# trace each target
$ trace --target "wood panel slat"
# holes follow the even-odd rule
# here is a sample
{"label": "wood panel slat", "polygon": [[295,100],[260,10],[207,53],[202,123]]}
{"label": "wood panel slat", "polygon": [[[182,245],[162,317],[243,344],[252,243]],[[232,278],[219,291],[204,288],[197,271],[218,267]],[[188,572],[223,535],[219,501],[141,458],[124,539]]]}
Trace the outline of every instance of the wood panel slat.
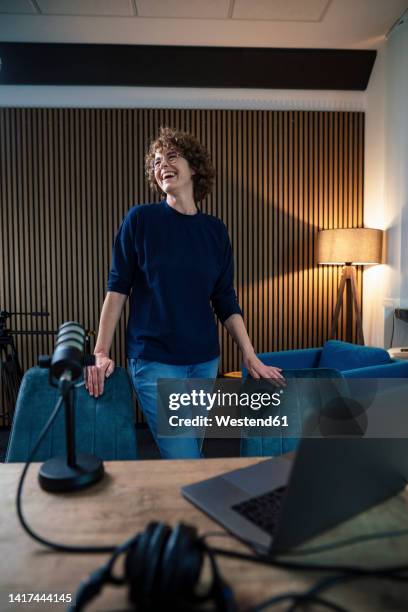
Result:
{"label": "wood panel slat", "polygon": [[[162,124],[192,131],[209,148],[218,173],[214,192],[201,206],[204,211],[221,217],[228,227],[235,255],[237,292],[250,335],[258,352],[318,346],[327,339],[339,280],[339,267],[316,267],[314,257],[317,230],[335,227],[363,227],[364,113],[336,112],[160,109],[26,109],[1,108],[0,113],[0,310],[49,310],[49,319],[12,318],[11,327],[35,330],[54,329],[68,319],[78,320],[89,329],[96,329],[105,290],[113,238],[124,215],[133,204],[157,199],[145,182],[143,160],[148,143]],[[35,363],[37,355],[53,351],[53,337],[16,337],[16,345],[24,370]],[[240,353],[225,332],[220,331],[222,352],[221,371],[239,369]],[[114,339],[112,353],[117,362],[125,366],[125,327],[126,309]],[[339,327],[339,338],[346,337],[344,312]],[[6,424],[3,396],[0,412],[0,425]],[[361,298],[362,272],[359,268],[357,278]]]}

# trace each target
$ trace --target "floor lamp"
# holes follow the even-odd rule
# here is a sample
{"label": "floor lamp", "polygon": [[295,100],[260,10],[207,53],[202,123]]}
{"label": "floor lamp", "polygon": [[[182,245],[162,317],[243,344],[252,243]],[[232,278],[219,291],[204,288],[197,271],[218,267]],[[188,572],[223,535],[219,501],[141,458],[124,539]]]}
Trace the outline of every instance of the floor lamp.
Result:
{"label": "floor lamp", "polygon": [[318,233],[317,260],[319,264],[343,266],[333,318],[330,334],[330,338],[335,338],[340,313],[343,302],[343,293],[346,288],[346,340],[351,342],[353,337],[353,309],[356,320],[357,340],[359,344],[364,344],[364,339],[361,312],[356,283],[356,265],[370,265],[382,263],[383,230],[364,228],[356,229],[337,229],[323,230]]}

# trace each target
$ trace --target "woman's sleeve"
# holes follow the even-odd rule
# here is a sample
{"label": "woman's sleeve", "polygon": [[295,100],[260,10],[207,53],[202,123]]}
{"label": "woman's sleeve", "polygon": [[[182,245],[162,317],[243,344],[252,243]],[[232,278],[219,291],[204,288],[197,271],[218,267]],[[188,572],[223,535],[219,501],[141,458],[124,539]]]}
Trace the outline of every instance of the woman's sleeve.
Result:
{"label": "woman's sleeve", "polygon": [[226,228],[223,224],[223,256],[221,270],[214,288],[211,298],[212,305],[217,316],[222,324],[233,314],[243,314],[238,303],[236,293],[233,285],[234,275],[234,263],[231,244]]}
{"label": "woman's sleeve", "polygon": [[108,290],[128,295],[130,294],[133,284],[135,272],[138,264],[137,259],[137,251],[136,247],[134,226],[136,222],[136,215],[132,215],[128,214],[123,221],[116,235],[113,247],[111,268],[109,273],[107,286]]}

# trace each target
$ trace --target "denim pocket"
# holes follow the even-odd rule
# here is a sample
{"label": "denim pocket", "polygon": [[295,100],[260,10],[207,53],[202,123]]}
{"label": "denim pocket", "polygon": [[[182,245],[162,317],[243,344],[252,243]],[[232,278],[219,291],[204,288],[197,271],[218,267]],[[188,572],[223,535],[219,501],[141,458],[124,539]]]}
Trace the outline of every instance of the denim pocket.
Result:
{"label": "denim pocket", "polygon": [[141,358],[132,358],[128,360],[129,364],[129,367],[131,371],[131,374],[136,377],[141,375],[143,370],[144,370],[144,375],[146,372],[146,368],[152,364],[155,363]]}
{"label": "denim pocket", "polygon": [[141,366],[140,361],[140,359],[133,358],[129,358],[128,361],[128,366],[131,376],[132,377],[136,375]]}

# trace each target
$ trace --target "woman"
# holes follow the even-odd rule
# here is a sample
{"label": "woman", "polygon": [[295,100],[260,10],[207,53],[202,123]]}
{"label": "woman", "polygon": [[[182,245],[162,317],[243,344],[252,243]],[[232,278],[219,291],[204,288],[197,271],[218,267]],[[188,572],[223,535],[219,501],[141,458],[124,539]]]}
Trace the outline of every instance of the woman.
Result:
{"label": "woman", "polygon": [[96,397],[103,393],[104,381],[114,370],[114,363],[109,354],[114,332],[126,299],[130,295],[130,307],[127,331],[127,354],[132,381],[143,411],[163,458],[200,457],[199,443],[195,438],[177,437],[166,438],[157,436],[157,378],[187,378],[216,379],[219,358],[219,343],[214,311],[242,351],[243,363],[253,378],[267,378],[282,382],[281,369],[264,365],[257,357],[246,330],[233,286],[233,256],[227,230],[222,221],[213,216],[202,213],[196,205],[211,192],[215,173],[206,150],[192,135],[169,128],[161,128],[159,137],[151,144],[145,159],[146,172],[150,185],[165,197],[160,203],[135,206],[128,212],[116,236],[107,293],[102,309],[95,351],[96,365],[87,369],[87,387],[90,394]]}

